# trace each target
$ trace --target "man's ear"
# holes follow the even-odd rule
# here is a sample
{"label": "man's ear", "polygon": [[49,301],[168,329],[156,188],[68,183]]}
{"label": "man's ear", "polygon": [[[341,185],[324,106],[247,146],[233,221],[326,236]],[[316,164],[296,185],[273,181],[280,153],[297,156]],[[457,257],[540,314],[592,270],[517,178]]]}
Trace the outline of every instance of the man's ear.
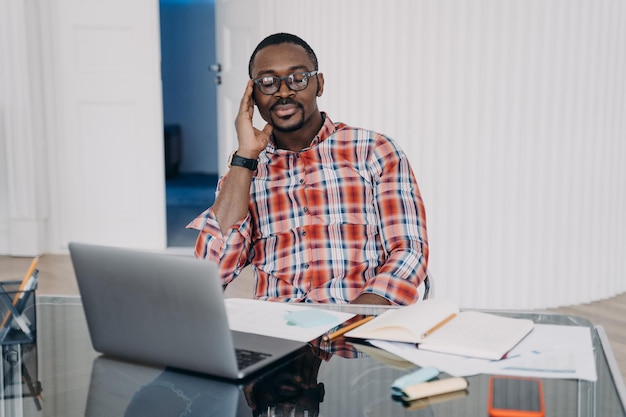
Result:
{"label": "man's ear", "polygon": [[324,81],[324,77],[322,73],[318,73],[316,76],[317,80],[317,88],[316,95],[317,97],[321,97],[323,93]]}

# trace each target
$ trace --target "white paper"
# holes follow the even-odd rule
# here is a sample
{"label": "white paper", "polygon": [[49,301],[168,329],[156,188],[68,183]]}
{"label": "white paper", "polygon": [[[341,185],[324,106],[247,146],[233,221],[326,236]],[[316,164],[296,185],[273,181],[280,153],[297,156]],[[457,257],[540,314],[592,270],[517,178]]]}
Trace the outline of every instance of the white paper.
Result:
{"label": "white paper", "polygon": [[496,367],[490,373],[507,374],[513,373],[520,376],[537,376],[547,378],[572,378],[593,381],[597,380],[594,353],[590,327],[572,326],[545,325],[537,325],[531,333],[507,355],[507,359],[495,362]]}
{"label": "white paper", "polygon": [[536,324],[533,330],[513,349],[509,353],[505,359],[493,361],[425,351],[418,349],[412,344],[387,342],[370,340],[373,345],[394,354],[419,366],[434,366],[453,376],[467,376],[479,374],[496,374],[522,376],[530,376],[544,378],[577,379],[592,381],[597,381],[594,351],[589,327]]}
{"label": "white paper", "polygon": [[286,339],[305,342],[312,341],[335,327],[355,316],[356,314],[325,310],[318,310],[335,317],[334,322],[312,327],[304,327],[288,324],[286,317],[289,313],[304,309],[314,309],[314,307],[309,307],[305,304],[299,304],[283,302],[274,302],[235,298],[226,298],[225,302],[229,325],[231,330],[255,334],[266,335]]}

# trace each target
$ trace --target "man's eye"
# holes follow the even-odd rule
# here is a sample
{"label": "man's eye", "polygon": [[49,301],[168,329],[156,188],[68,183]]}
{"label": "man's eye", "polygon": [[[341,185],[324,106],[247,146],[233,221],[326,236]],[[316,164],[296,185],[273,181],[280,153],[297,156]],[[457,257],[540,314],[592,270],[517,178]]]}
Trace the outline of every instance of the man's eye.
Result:
{"label": "man's eye", "polygon": [[305,81],[306,77],[306,75],[302,73],[297,73],[299,74],[292,74],[292,76],[291,76],[294,82],[299,83]]}

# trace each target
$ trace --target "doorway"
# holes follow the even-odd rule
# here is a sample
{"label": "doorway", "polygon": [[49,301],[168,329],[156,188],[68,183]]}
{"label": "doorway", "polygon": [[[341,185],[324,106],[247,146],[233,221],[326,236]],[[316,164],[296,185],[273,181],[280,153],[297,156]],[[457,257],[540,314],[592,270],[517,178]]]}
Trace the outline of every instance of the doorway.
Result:
{"label": "doorway", "polygon": [[194,247],[197,232],[185,229],[186,224],[212,204],[218,175],[217,107],[215,75],[208,70],[216,61],[215,30],[215,9],[214,0],[159,0],[161,37],[161,67],[163,90],[163,104],[166,194],[167,247]]}

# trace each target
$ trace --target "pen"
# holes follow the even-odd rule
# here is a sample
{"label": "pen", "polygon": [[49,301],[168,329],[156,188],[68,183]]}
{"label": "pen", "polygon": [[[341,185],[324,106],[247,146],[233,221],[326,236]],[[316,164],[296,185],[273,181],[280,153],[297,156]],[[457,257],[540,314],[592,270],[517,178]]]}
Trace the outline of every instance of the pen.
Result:
{"label": "pen", "polygon": [[375,318],[375,316],[368,316],[364,318],[342,328],[336,331],[329,334],[325,334],[322,339],[326,342],[331,341],[341,336],[347,332],[366,323]]}
{"label": "pen", "polygon": [[434,332],[442,327],[447,323],[456,317],[456,313],[453,313],[441,321],[433,327],[428,330],[421,335],[421,338],[425,338]]}

